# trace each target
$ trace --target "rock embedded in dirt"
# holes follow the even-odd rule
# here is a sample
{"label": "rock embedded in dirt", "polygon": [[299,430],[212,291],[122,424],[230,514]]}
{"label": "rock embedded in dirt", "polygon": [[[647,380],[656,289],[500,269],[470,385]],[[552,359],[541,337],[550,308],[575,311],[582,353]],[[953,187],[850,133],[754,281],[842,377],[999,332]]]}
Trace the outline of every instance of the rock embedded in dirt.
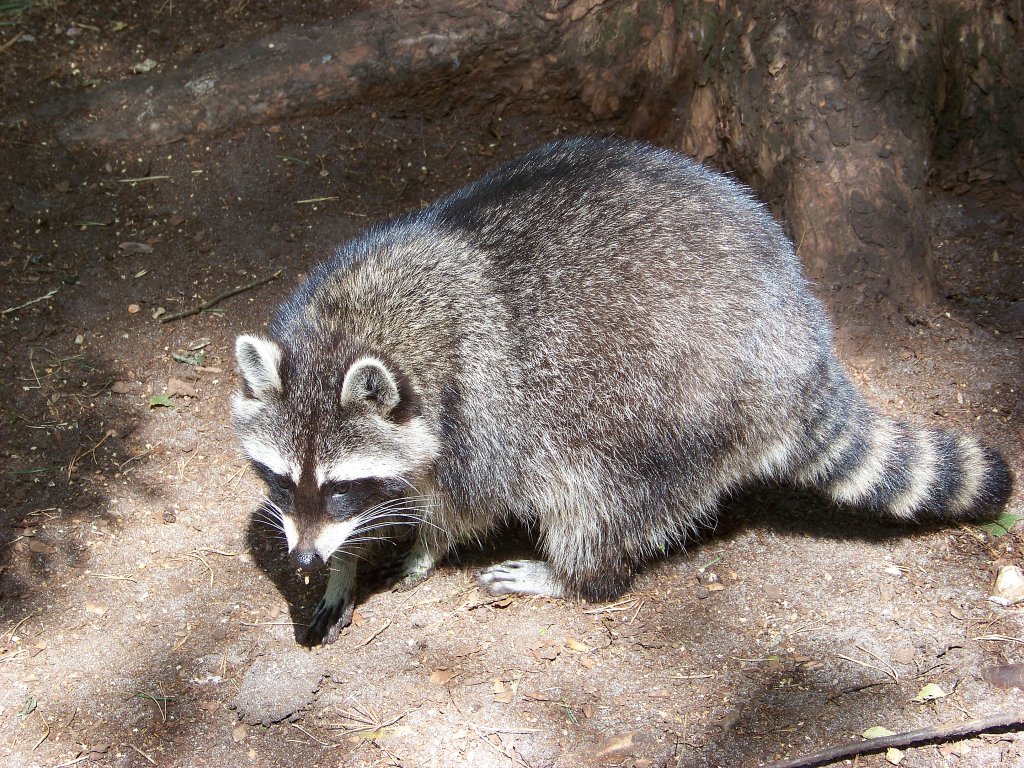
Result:
{"label": "rock embedded in dirt", "polygon": [[994,594],[989,599],[1005,606],[1013,605],[1024,600],[1024,575],[1018,566],[1002,566],[999,571],[995,584]]}
{"label": "rock embedded in dirt", "polygon": [[254,661],[244,677],[234,703],[241,720],[252,725],[261,724],[267,726],[288,719],[294,719],[297,712],[309,704],[326,673],[322,660],[298,647],[274,646],[263,656]]}

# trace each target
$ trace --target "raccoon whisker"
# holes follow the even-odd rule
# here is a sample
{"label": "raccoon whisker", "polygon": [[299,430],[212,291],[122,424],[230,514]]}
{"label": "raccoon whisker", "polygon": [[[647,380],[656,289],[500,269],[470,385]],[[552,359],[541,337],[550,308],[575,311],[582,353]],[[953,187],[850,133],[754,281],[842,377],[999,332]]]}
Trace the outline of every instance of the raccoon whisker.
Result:
{"label": "raccoon whisker", "polygon": [[283,526],[281,520],[263,515],[255,514],[253,516],[253,520],[279,531],[283,531]]}
{"label": "raccoon whisker", "polygon": [[369,514],[384,509],[388,509],[409,507],[432,508],[440,505],[432,497],[425,496],[421,497],[403,497],[387,500],[368,509],[362,514]]}
{"label": "raccoon whisker", "polygon": [[266,497],[263,497],[259,511],[269,514],[281,520],[284,516],[283,510],[276,504]]}
{"label": "raccoon whisker", "polygon": [[[397,523],[393,524],[384,523],[376,525],[363,527],[354,529],[353,534],[358,535],[368,534],[376,531],[385,530],[397,527],[402,524]],[[406,523],[403,525],[412,525],[412,523]]]}
{"label": "raccoon whisker", "polygon": [[387,500],[364,511],[361,515],[370,515],[378,512],[382,510],[399,509],[410,507],[416,507],[425,508],[436,506],[429,497],[404,497]]}
{"label": "raccoon whisker", "polygon": [[404,483],[411,489],[414,491],[418,491],[418,489],[408,480],[404,477],[400,475],[396,475],[397,479],[398,479]]}
{"label": "raccoon whisker", "polygon": [[364,524],[393,518],[400,519],[411,519],[423,523],[428,523],[425,516],[429,509],[419,505],[394,505],[387,507],[376,507],[359,514],[355,521],[357,527]]}
{"label": "raccoon whisker", "polygon": [[387,507],[375,508],[364,513],[360,517],[368,519],[375,519],[387,515],[400,515],[408,513],[414,513],[421,512],[426,513],[435,507],[409,503],[404,505],[392,505]]}
{"label": "raccoon whisker", "polygon": [[[417,508],[411,508],[404,510],[375,515],[372,519],[361,520],[355,525],[355,530],[366,530],[372,524],[378,527],[387,527],[395,525],[423,525],[443,532],[443,529],[425,517],[411,513]],[[390,520],[386,518],[395,518]]]}
{"label": "raccoon whisker", "polygon": [[[337,551],[346,555],[347,556],[359,561],[366,563],[370,563],[370,560],[366,556],[358,554],[355,552],[346,549],[347,544],[357,542],[346,542],[346,544],[341,546]],[[330,567],[330,571],[333,573],[339,570],[332,565]]]}

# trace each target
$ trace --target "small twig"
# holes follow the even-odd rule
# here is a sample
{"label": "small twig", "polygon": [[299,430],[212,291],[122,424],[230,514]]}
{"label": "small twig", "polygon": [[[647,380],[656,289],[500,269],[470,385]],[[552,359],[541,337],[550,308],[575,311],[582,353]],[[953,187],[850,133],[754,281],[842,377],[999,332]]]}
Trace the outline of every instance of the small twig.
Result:
{"label": "small twig", "polygon": [[89,578],[95,578],[111,580],[128,581],[137,583],[137,581],[134,577],[109,574],[97,573],[86,573],[82,576]]}
{"label": "small twig", "polygon": [[712,674],[693,674],[685,675],[677,674],[668,676],[664,679],[684,680],[697,679],[710,679],[716,676]]}
{"label": "small twig", "polygon": [[861,666],[884,674],[892,678],[898,684],[898,679],[892,670],[887,670],[881,667],[862,661],[853,658],[842,654],[837,654],[837,657]]}
{"label": "small twig", "polygon": [[121,179],[118,180],[119,183],[134,183],[146,181],[165,180],[171,177],[167,175],[153,175],[149,176]]}
{"label": "small twig", "polygon": [[[635,604],[640,598],[627,598],[603,607],[586,610],[582,613],[589,615],[595,615],[605,613],[620,612],[624,612],[631,609],[633,604]],[[630,607],[623,607],[628,605]]]}
{"label": "small twig", "polygon": [[21,627],[23,625],[30,620],[37,617],[38,614],[30,614],[18,622],[10,631],[8,635],[7,643],[10,644],[17,632]]}
{"label": "small twig", "polygon": [[130,743],[125,743],[125,745],[131,748],[137,752],[150,763],[154,765],[158,765],[157,764],[154,759],[148,755],[136,746]]}
{"label": "small twig", "polygon": [[761,768],[807,768],[824,765],[857,755],[882,751],[892,747],[904,747],[934,742],[948,742],[1002,728],[1011,728],[1018,731],[1024,723],[1024,711],[1012,713],[1005,713],[986,718],[976,719],[958,723],[947,724],[839,745],[795,758],[761,764]]}
{"label": "small twig", "polygon": [[42,715],[41,711],[37,707],[36,712],[38,718],[42,724],[44,729],[44,733],[38,740],[32,748],[32,751],[36,751],[41,744],[50,736],[50,729]]}
{"label": "small twig", "polygon": [[389,620],[382,627],[360,643],[354,646],[354,648],[361,648],[369,644],[390,627],[394,620]]}
{"label": "small twig", "polygon": [[168,696],[157,696],[141,691],[139,691],[130,698],[139,698],[151,700],[157,707],[163,723],[167,723],[167,703],[175,697]]}
{"label": "small twig", "polygon": [[315,203],[320,202],[339,199],[338,196],[326,196],[324,197],[319,197],[307,199],[300,200],[296,201],[296,204],[311,204]]}
{"label": "small twig", "polygon": [[74,469],[77,462],[86,456],[91,454],[93,458],[94,466],[97,462],[95,453],[98,448],[102,446],[111,435],[108,431],[103,437],[88,450],[78,451],[74,455],[68,465],[67,470],[68,479],[70,480]]}
{"label": "small twig", "polygon": [[290,725],[323,747],[330,749],[340,746],[340,744],[333,744],[318,738],[296,723],[291,723]]}
{"label": "small twig", "polygon": [[[511,761],[513,765],[524,766],[528,768],[528,764],[523,761],[517,754],[510,752],[502,742],[501,746],[496,745],[488,739],[486,734],[477,729],[474,725],[470,724],[470,726],[476,733],[481,742],[507,759]],[[496,736],[500,743],[500,736]]]}
{"label": "small twig", "polygon": [[860,646],[854,646],[863,652],[869,655],[884,665],[887,669],[889,674],[898,686],[900,681],[894,668],[887,661],[871,651]]}
{"label": "small twig", "polygon": [[365,713],[358,707],[355,711],[340,712],[341,716],[358,724],[354,726],[343,723],[327,723],[322,726],[329,729],[341,729],[351,733],[361,733],[379,731],[393,725],[410,713],[408,712],[401,713],[387,720],[381,720],[373,713]]}
{"label": "small twig", "polygon": [[67,768],[70,766],[83,762],[92,758],[91,754],[88,753],[84,755],[59,764],[54,768]]}
{"label": "small twig", "polygon": [[1005,642],[1024,644],[1024,639],[1022,639],[1010,636],[994,634],[996,635],[985,635],[972,638],[974,640],[984,641]]}
{"label": "small twig", "polygon": [[117,466],[117,472],[121,472],[126,465],[132,462],[142,458],[153,451],[162,444],[162,441],[147,448],[147,449],[140,453],[130,457]]}
{"label": "small twig", "polygon": [[4,309],[0,314],[5,315],[9,314],[34,304],[51,298],[59,292],[59,289],[52,289],[42,296],[30,300],[22,304]]}
{"label": "small twig", "polygon": [[517,735],[525,735],[537,733],[542,733],[544,729],[528,728],[509,728],[486,726],[473,723],[467,724],[475,730],[488,733],[499,733]]}
{"label": "small twig", "polygon": [[282,270],[279,270],[270,275],[248,284],[227,291],[196,307],[176,313],[160,317],[160,322],[165,323],[169,322],[200,313],[211,308],[220,302],[243,292],[259,287],[276,279],[282,274]]}
{"label": "small twig", "polygon": [[831,702],[841,696],[862,691],[871,688],[891,684],[891,680],[886,680],[876,681],[859,684],[842,689],[833,694],[828,697],[827,701]]}
{"label": "small twig", "polygon": [[185,553],[185,557],[190,557],[200,562],[207,570],[209,575],[210,586],[211,590],[214,586],[214,572],[212,568],[203,556],[200,550],[192,550],[192,551]]}
{"label": "small twig", "polygon": [[0,53],[4,52],[20,40],[23,34],[19,32],[10,40],[0,45]]}

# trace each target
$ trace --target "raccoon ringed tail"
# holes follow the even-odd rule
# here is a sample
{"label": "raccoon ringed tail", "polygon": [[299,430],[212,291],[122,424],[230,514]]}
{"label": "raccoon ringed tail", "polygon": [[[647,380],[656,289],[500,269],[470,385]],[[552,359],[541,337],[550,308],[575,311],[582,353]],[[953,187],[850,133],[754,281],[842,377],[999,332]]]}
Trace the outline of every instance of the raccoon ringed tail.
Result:
{"label": "raccoon ringed tail", "polygon": [[935,517],[946,519],[981,519],[998,511],[1008,501],[1013,483],[1009,468],[1002,456],[970,436],[932,428],[922,428],[869,412],[870,416],[858,422],[854,420],[829,444],[797,470],[796,479],[803,484],[821,489],[838,502],[867,508],[905,520]]}

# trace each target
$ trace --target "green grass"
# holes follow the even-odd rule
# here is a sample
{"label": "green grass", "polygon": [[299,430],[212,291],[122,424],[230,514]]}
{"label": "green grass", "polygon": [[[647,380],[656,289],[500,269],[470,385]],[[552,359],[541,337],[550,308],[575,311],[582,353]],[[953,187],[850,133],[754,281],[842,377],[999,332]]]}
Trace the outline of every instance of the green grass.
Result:
{"label": "green grass", "polygon": [[44,4],[53,4],[54,0],[0,0],[0,18],[7,17],[15,17],[29,10],[34,6]]}

